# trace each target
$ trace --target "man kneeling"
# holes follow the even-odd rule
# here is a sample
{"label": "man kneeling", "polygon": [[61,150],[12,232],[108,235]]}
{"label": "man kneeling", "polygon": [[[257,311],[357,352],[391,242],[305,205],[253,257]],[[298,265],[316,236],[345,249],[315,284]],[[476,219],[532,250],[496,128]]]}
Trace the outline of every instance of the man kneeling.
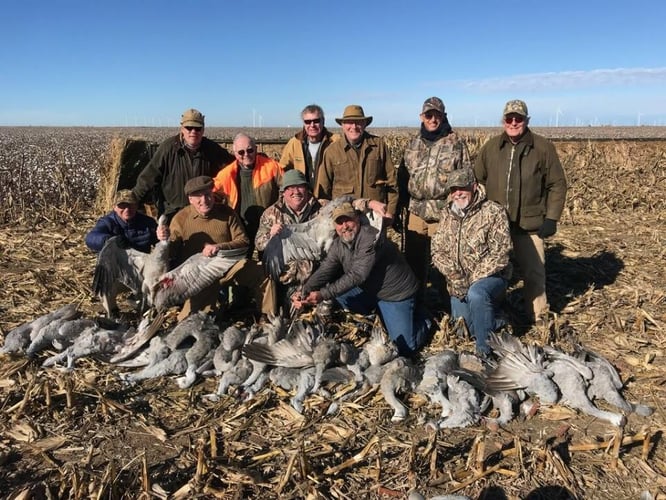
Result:
{"label": "man kneeling", "polygon": [[369,225],[361,225],[359,217],[352,204],[344,203],[332,213],[337,235],[321,265],[304,284],[302,293],[297,292],[291,298],[296,309],[305,304],[317,304],[323,300],[335,298],[343,308],[361,314],[369,314],[377,307],[390,338],[395,342],[401,355],[410,356],[420,349],[427,341],[432,322],[421,308],[417,306],[415,298],[419,287],[418,281],[395,244],[378,233],[377,229]]}
{"label": "man kneeling", "polygon": [[432,260],[437,269],[445,275],[451,299],[452,317],[457,318],[463,317],[471,334],[476,340],[477,353],[486,354],[490,352],[487,340],[491,332],[500,326],[498,319],[499,306],[505,295],[511,268],[509,257],[512,247],[507,214],[501,205],[487,199],[484,187],[476,183],[473,171],[468,167],[451,172],[447,181],[450,203],[441,213],[439,225],[432,242]]}

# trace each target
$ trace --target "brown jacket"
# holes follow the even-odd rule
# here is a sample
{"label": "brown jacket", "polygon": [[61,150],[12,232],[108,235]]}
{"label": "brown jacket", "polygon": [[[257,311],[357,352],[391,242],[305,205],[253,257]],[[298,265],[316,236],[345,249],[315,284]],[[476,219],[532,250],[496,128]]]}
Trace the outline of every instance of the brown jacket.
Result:
{"label": "brown jacket", "polygon": [[332,133],[324,127],[322,141],[316,158],[311,158],[308,148],[307,136],[303,130],[299,131],[295,136],[290,139],[283,149],[279,163],[285,171],[293,168],[302,172],[308,180],[310,189],[314,191],[317,179],[319,168],[322,162],[324,152],[328,147],[332,143],[340,140],[340,135]]}
{"label": "brown jacket", "polygon": [[358,152],[344,138],[331,144],[325,151],[322,164],[318,176],[318,180],[315,195],[319,198],[330,200],[343,195],[352,195],[356,198],[367,198],[386,203],[388,214],[395,215],[397,209],[398,199],[396,172],[387,146],[381,138],[365,132],[362,144]]}

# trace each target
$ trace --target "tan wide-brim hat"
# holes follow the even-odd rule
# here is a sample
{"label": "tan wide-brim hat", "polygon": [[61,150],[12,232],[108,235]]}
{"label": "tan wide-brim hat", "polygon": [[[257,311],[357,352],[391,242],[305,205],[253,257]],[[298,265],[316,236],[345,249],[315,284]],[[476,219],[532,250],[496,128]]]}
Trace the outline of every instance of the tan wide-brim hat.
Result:
{"label": "tan wide-brim hat", "polygon": [[342,118],[335,118],[336,122],[341,125],[343,121],[360,121],[365,122],[366,126],[372,122],[373,118],[372,116],[365,116],[363,108],[359,105],[348,105],[344,110]]}

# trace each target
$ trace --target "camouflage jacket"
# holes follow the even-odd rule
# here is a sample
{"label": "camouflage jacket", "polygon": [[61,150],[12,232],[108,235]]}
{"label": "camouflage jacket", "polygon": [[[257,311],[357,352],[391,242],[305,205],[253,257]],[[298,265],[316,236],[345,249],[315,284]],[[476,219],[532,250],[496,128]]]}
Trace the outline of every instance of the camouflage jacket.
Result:
{"label": "camouflage jacket", "polygon": [[481,278],[498,275],[508,279],[512,270],[509,258],[512,247],[508,218],[504,209],[498,204],[486,199],[485,189],[479,184],[475,199],[463,217],[456,215],[449,206],[442,212],[438,228],[432,240],[432,260],[434,265],[445,275],[450,295],[459,298],[465,297],[470,286]]}
{"label": "camouflage jacket", "polygon": [[[259,220],[259,229],[254,240],[254,246],[262,253],[271,238],[271,229],[274,224],[297,224],[308,221],[316,216],[321,208],[328,203],[328,200],[319,200],[313,196],[310,199],[307,206],[300,215],[296,215],[287,205],[280,194],[280,199],[266,209]],[[368,198],[361,198],[353,201],[354,208],[360,212],[366,211],[370,202]]]}
{"label": "camouflage jacket", "polygon": [[295,214],[285,203],[281,194],[277,202],[271,205],[265,209],[260,218],[258,231],[255,237],[255,248],[259,251],[263,251],[271,238],[270,232],[273,225],[277,223],[286,224],[302,223],[310,220],[317,215],[322,205],[316,198],[311,197],[306,207],[300,215]]}
{"label": "camouflage jacket", "polygon": [[427,141],[422,138],[420,133],[413,137],[407,146],[398,173],[398,180],[400,188],[401,206],[408,206],[410,212],[431,223],[439,220],[441,210],[447,205],[446,181],[449,173],[453,170],[472,166],[467,148],[463,140],[453,131],[445,136],[433,142]]}

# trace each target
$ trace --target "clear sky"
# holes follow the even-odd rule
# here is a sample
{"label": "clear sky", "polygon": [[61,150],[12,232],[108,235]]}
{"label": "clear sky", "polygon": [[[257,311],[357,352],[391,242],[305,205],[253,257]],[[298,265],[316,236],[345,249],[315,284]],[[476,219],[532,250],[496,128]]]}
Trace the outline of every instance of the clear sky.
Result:
{"label": "clear sky", "polygon": [[519,97],[527,102],[534,125],[666,125],[666,2],[662,0],[622,2],[611,0],[525,0],[521,2],[422,0],[348,0],[299,2],[288,0],[191,0],[187,1],[121,0],[25,0],[3,3],[0,46],[0,125],[177,126],[181,112],[192,106],[203,111],[208,126],[299,126],[299,113],[305,104],[318,103],[324,108],[330,125],[347,104],[361,104],[377,126],[416,126],[423,99],[435,94],[444,100],[453,127],[498,125],[504,101]]}

